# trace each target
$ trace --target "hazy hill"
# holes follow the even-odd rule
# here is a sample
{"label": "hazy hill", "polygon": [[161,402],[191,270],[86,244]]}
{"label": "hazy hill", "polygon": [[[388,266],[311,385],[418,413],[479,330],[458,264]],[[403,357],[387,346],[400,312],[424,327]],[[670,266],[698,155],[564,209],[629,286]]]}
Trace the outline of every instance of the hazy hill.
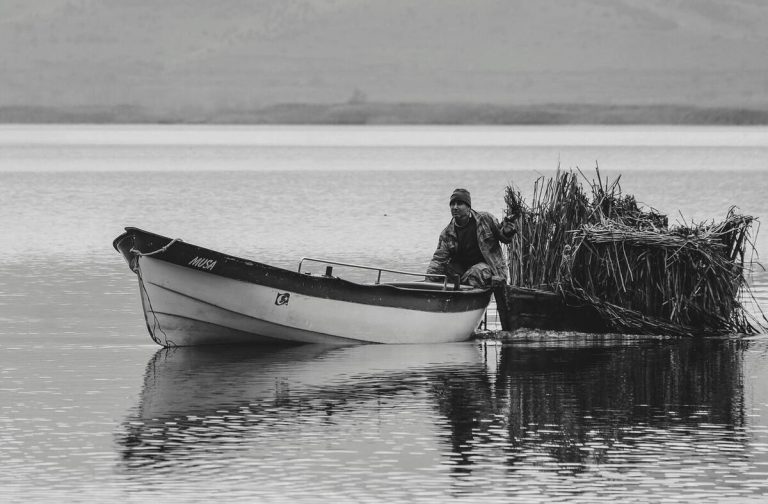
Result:
{"label": "hazy hill", "polygon": [[[508,112],[546,104],[609,106],[608,111],[657,104],[715,108],[737,115],[747,109],[768,110],[768,2],[761,0],[292,0],[164,0],[2,0],[0,69],[0,120],[18,120],[18,116],[68,120],[89,111],[107,121],[112,117],[177,121],[215,120],[228,116],[269,118],[277,104],[303,104],[302,113],[328,112],[327,105],[426,104],[424,111],[444,110],[450,103],[500,105]],[[326,105],[320,110],[306,104]]]}

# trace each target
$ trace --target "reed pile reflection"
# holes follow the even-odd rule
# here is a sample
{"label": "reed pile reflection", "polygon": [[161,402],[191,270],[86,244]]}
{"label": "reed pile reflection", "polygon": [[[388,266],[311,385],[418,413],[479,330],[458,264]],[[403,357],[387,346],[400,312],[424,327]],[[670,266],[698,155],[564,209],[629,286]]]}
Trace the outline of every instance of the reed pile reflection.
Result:
{"label": "reed pile reflection", "polygon": [[[503,435],[510,456],[506,461],[511,468],[524,463],[556,467],[558,472],[587,470],[590,465],[618,461],[617,457],[628,459],[637,455],[634,451],[650,447],[642,442],[659,435],[685,435],[689,442],[712,442],[712,429],[719,429],[723,440],[738,442],[737,430],[743,426],[745,419],[739,342],[726,340],[697,342],[688,340],[670,342],[638,340],[634,343],[626,342],[619,346],[548,347],[539,345],[506,347],[501,350],[494,386],[493,401],[485,401],[486,409],[478,411],[478,417],[494,421],[473,425],[473,431],[462,440],[472,440],[478,427],[491,433],[488,437]],[[504,432],[492,431],[496,424],[504,424]],[[662,451],[671,447],[658,446]],[[710,428],[700,430],[706,423]]]}
{"label": "reed pile reflection", "polygon": [[159,350],[149,362],[141,402],[117,433],[122,454],[121,471],[146,483],[172,474],[177,478],[219,475],[260,495],[275,497],[321,495],[360,498],[373,495],[416,500],[448,495],[530,500],[582,496],[690,499],[691,495],[748,496],[767,491],[768,484],[741,485],[753,459],[745,426],[742,353],[746,342],[726,339],[705,341],[540,335],[529,342],[501,345],[490,342],[429,346],[363,346],[335,348],[309,346],[275,349],[237,348],[194,348]]}

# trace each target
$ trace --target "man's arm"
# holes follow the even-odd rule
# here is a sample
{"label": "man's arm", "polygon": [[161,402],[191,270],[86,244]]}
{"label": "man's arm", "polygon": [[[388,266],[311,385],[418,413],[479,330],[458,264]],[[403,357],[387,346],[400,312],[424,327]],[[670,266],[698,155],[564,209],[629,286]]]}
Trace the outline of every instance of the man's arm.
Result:
{"label": "man's arm", "polygon": [[[450,262],[452,255],[452,251],[443,233],[441,233],[438,245],[428,266],[427,271],[427,275],[433,274],[438,275],[442,275],[446,273],[446,265]],[[427,280],[434,281],[442,281],[442,278],[436,277],[428,277]]]}
{"label": "man's arm", "polygon": [[508,244],[512,240],[513,236],[517,233],[517,229],[513,222],[512,217],[505,217],[500,224],[492,214],[489,214],[492,230],[496,239],[503,243]]}

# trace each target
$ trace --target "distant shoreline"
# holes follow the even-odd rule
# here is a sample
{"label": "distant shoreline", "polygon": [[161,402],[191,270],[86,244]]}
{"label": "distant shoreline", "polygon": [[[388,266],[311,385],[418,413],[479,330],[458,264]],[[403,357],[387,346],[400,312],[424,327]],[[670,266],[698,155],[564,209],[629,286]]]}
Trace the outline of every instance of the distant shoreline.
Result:
{"label": "distant shoreline", "polygon": [[43,107],[39,106],[0,106],[0,123],[9,124],[168,124],[257,125],[516,125],[768,125],[768,108],[710,107],[699,107],[683,105],[618,105],[564,104],[521,105],[397,103],[350,102],[338,104],[313,104],[297,103],[273,105],[260,108],[223,109],[214,111],[158,111],[136,106]]}

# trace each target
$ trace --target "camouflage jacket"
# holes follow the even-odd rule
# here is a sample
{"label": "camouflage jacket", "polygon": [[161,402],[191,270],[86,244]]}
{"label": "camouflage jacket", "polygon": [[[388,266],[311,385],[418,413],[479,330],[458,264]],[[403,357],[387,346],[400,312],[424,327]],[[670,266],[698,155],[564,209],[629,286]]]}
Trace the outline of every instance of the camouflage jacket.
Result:
{"label": "camouflage jacket", "polygon": [[[477,221],[477,235],[479,248],[494,277],[499,277],[505,280],[508,278],[508,267],[500,243],[509,243],[512,237],[504,235],[496,218],[491,213],[471,210],[472,214]],[[427,269],[427,274],[443,274],[446,266],[454,257],[457,249],[458,239],[454,226],[454,219],[444,228],[439,237],[439,243]]]}

